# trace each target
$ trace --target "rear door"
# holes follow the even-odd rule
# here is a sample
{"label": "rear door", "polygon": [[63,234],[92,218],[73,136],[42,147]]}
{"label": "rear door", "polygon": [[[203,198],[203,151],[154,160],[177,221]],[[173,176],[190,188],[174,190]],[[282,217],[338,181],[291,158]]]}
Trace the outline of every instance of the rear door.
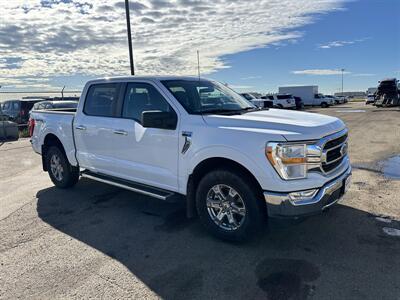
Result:
{"label": "rear door", "polygon": [[115,172],[116,168],[115,159],[116,154],[120,149],[115,143],[115,131],[118,125],[116,112],[118,100],[120,96],[121,84],[117,83],[101,83],[91,85],[88,90],[82,111],[77,112],[73,127],[76,145],[76,156],[81,167],[89,169],[93,171],[106,174]]}

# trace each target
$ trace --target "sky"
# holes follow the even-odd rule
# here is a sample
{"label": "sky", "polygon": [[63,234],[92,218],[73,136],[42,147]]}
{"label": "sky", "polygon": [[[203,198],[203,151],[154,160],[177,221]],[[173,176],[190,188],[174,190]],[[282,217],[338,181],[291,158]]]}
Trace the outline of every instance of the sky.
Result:
{"label": "sky", "polygon": [[[341,91],[341,69],[344,69],[344,91],[364,91],[369,87],[376,86],[379,80],[386,77],[400,77],[400,0],[265,0],[249,1],[213,0],[130,0],[135,67],[137,75],[197,75],[197,49],[200,53],[200,63],[202,76],[221,81],[240,91],[277,92],[279,86],[290,85],[319,85],[319,91],[327,94]],[[0,0],[0,91],[58,90],[65,85],[67,90],[80,90],[88,79],[109,76],[129,75],[129,65],[124,0]]]}

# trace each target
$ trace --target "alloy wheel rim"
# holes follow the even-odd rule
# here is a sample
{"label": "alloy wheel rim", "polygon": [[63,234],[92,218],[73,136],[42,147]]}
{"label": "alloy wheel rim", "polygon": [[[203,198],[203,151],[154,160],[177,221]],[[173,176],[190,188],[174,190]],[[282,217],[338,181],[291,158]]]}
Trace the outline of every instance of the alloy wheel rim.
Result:
{"label": "alloy wheel rim", "polygon": [[53,175],[56,179],[58,181],[62,181],[63,177],[63,168],[61,164],[60,158],[58,155],[54,154],[53,154],[50,160],[50,168]]}
{"label": "alloy wheel rim", "polygon": [[210,189],[207,194],[207,198],[206,203],[207,207],[207,211],[209,215],[215,224],[220,228],[224,230],[232,231],[236,230],[240,228],[244,222],[246,215],[246,208],[243,200],[239,193],[236,190],[229,186],[224,184],[217,184]]}

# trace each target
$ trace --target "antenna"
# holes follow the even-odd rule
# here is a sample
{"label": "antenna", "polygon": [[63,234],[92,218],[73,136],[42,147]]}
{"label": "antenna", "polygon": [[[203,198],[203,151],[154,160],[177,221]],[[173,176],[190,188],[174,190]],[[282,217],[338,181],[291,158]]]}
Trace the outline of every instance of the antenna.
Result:
{"label": "antenna", "polygon": [[64,100],[64,93],[65,85],[64,85],[61,91],[62,100]]}
{"label": "antenna", "polygon": [[200,81],[200,61],[199,50],[197,50],[197,56],[198,70],[198,77]]}

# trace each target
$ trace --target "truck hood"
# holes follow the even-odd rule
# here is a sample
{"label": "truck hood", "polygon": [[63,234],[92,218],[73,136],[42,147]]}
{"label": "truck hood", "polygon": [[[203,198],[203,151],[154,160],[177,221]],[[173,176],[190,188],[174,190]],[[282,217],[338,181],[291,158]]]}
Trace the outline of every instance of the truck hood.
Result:
{"label": "truck hood", "polygon": [[346,127],[344,123],[339,118],[319,114],[277,109],[266,110],[251,112],[240,115],[203,115],[204,120],[208,125],[220,128],[270,134],[281,134],[286,140],[291,141],[310,140],[319,139],[325,136],[338,132]]}

